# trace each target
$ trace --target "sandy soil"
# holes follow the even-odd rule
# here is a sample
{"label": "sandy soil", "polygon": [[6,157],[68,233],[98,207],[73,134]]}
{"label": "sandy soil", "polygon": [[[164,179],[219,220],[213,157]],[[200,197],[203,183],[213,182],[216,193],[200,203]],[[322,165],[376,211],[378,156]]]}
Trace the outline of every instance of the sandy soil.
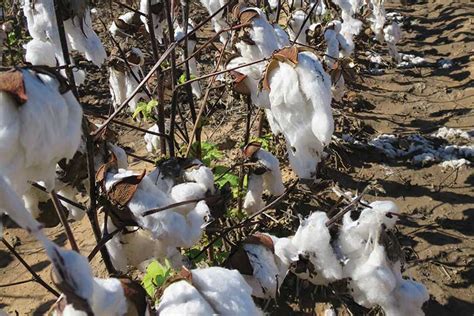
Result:
{"label": "sandy soil", "polygon": [[[377,196],[366,196],[369,202],[377,198],[394,200],[409,217],[400,223],[401,242],[408,254],[406,273],[426,285],[430,293],[430,301],[423,307],[428,315],[472,315],[474,311],[473,265],[474,247],[474,196],[472,187],[474,180],[472,168],[464,167],[455,172],[443,169],[438,165],[418,169],[405,161],[393,161],[375,151],[347,149],[341,151],[342,163],[349,168],[344,171],[329,164],[322,172],[323,179],[333,181],[346,190],[360,191],[370,182],[376,181],[382,190]],[[391,0],[387,8],[398,11],[409,19],[410,27],[404,31],[405,38],[399,46],[401,52],[425,57],[431,63],[442,57],[452,59],[456,65],[450,70],[442,70],[431,67],[404,69],[386,69],[385,74],[377,76],[365,75],[350,87],[355,93],[340,111],[336,135],[340,136],[345,130],[344,122],[349,122],[352,129],[358,129],[360,138],[368,139],[383,133],[428,135],[442,126],[473,130],[474,122],[473,112],[474,96],[473,77],[474,65],[473,22],[474,6],[465,0],[455,2],[439,0],[401,6]],[[33,281],[19,285],[5,286],[14,282],[30,280],[31,276],[4,246],[0,244],[0,307],[9,313],[17,312],[21,315],[37,315],[45,313],[54,301],[54,297]],[[50,281],[50,266],[38,244],[21,229],[6,229],[4,236],[43,279]],[[244,114],[235,110],[233,119],[208,130],[206,134],[223,147],[233,147],[241,141],[241,133],[232,133],[243,128]],[[87,254],[95,244],[88,221],[84,220],[72,225],[82,253]],[[120,144],[137,149],[136,154],[145,155],[141,133],[121,131]],[[311,193],[317,194],[316,188],[302,200],[296,200],[303,192],[295,192],[285,205],[294,209],[309,208],[319,204],[311,200]],[[68,247],[63,228],[45,229],[49,237],[59,244]],[[100,88],[101,93],[93,103],[89,97],[86,101],[93,106],[107,105],[107,88]],[[92,264],[97,276],[106,276],[103,265],[96,257]],[[371,48],[388,57],[386,48],[377,45]],[[366,64],[364,56],[357,56],[363,70]],[[107,79],[102,76],[95,79],[98,84],[105,84]],[[291,179],[291,175],[285,171],[285,179]],[[292,311],[281,309],[279,315]],[[145,164],[139,163],[134,168],[142,168]],[[299,311],[299,307],[291,307],[293,311]]]}

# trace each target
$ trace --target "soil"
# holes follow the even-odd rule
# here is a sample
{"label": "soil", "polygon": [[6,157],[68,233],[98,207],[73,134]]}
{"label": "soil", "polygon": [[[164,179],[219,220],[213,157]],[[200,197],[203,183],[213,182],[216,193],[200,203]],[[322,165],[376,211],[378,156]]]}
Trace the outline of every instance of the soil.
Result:
{"label": "soil", "polygon": [[[360,192],[370,183],[376,183],[379,190],[364,197],[368,202],[378,199],[394,200],[406,216],[398,226],[401,244],[408,255],[404,273],[427,286],[431,298],[423,307],[427,315],[472,315],[474,311],[474,238],[474,175],[471,167],[465,166],[457,170],[443,169],[437,164],[419,169],[406,161],[395,161],[385,157],[375,150],[362,150],[336,145],[331,147],[329,162],[321,170],[322,185],[318,186],[299,185],[277,210],[287,209],[293,213],[306,213],[319,207],[327,210],[337,198],[328,193],[328,198],[319,200],[320,193],[331,191],[330,187],[337,184],[343,191]],[[403,32],[404,38],[398,46],[401,52],[423,57],[432,64],[441,58],[450,58],[454,63],[454,68],[443,70],[433,66],[407,69],[387,68],[382,75],[370,75],[363,71],[368,63],[360,50],[356,60],[362,70],[360,78],[350,85],[351,92],[344,103],[336,106],[336,136],[341,137],[342,133],[356,133],[360,139],[366,140],[383,133],[403,135],[408,134],[428,135],[444,126],[470,131],[474,130],[474,91],[473,80],[474,64],[473,23],[474,5],[468,1],[431,0],[427,1],[410,1],[405,6],[391,0],[386,4],[388,11],[397,11],[407,18],[408,23]],[[23,315],[39,315],[45,313],[56,299],[35,281],[6,286],[11,283],[31,280],[31,276],[14,256],[1,243],[0,248],[0,308],[9,313]],[[237,154],[245,123],[245,112],[241,107],[231,108],[223,106],[225,99],[215,104],[216,113],[204,131],[204,139],[210,139],[222,149],[229,149],[229,159]],[[51,284],[50,266],[40,245],[21,229],[9,228],[4,231],[4,237],[44,280]],[[106,114],[110,106],[105,69],[94,75],[81,94],[87,109]],[[96,244],[86,218],[71,225],[82,253],[87,255]],[[142,133],[119,127],[120,144],[141,157],[146,155]],[[290,301],[294,293],[279,302],[279,308],[269,307],[274,314],[302,313],[307,311],[307,306]],[[48,236],[60,245],[69,247],[63,227],[44,229]],[[104,278],[107,272],[97,256],[92,263],[95,275]],[[370,48],[388,57],[387,48],[374,43]],[[131,159],[132,167],[151,169],[151,165]],[[287,166],[284,170],[284,179],[288,184],[294,178]],[[212,67],[213,57],[202,57],[206,68]],[[294,289],[291,278],[281,291],[288,292]],[[218,100],[216,91],[211,100]],[[358,315],[366,312],[351,310]],[[312,289],[317,294],[318,289]]]}

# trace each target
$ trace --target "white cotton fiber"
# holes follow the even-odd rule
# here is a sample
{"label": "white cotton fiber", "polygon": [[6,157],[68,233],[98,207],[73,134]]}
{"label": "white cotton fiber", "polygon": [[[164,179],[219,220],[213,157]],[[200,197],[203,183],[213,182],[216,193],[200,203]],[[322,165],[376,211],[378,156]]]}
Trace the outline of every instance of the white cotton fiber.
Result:
{"label": "white cotton fiber", "polygon": [[253,173],[248,176],[248,190],[245,197],[243,205],[243,209],[250,215],[255,213],[263,207],[265,203],[262,198],[263,192],[264,191],[263,184],[263,176],[259,175]]}
{"label": "white cotton fiber", "polygon": [[302,221],[295,235],[292,240],[293,245],[298,249],[298,253],[308,257],[310,261],[314,266],[317,273],[316,278],[311,279],[310,281],[316,284],[327,284],[343,277],[342,268],[330,243],[331,239],[328,228],[325,225],[328,220],[326,213],[322,212],[314,212],[307,218]]}
{"label": "white cotton fiber", "polygon": [[240,273],[236,270],[230,270],[218,267],[213,267],[209,268],[192,270],[192,274],[193,284],[211,305],[216,309],[216,313],[223,315],[260,315],[261,313],[255,305],[251,297],[252,289],[246,283]]}
{"label": "white cotton fiber", "polygon": [[55,47],[51,43],[42,41],[38,39],[33,39],[24,45],[26,52],[25,56],[25,60],[33,65],[45,65],[51,67],[56,67],[57,62],[55,58]]}

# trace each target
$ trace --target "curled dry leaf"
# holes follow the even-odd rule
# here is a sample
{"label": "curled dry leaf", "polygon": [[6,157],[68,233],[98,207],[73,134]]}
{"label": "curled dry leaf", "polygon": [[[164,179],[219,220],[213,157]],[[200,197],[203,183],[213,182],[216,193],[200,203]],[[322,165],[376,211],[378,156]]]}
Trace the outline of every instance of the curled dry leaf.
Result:
{"label": "curled dry leaf", "polygon": [[146,173],[145,169],[141,174],[137,175],[133,175],[128,177],[123,178],[117,182],[108,190],[107,195],[110,201],[114,204],[122,207],[126,206],[133,197],[141,181]]}
{"label": "curled dry leaf", "polygon": [[245,83],[245,78],[246,80],[247,76],[237,71],[230,71],[230,74],[233,79],[233,90],[241,94],[249,96],[252,93]]}
{"label": "curled dry leaf", "polygon": [[249,159],[253,157],[256,152],[261,149],[261,143],[256,141],[248,143],[243,149],[242,152],[245,158]]}
{"label": "curled dry leaf", "polygon": [[19,105],[24,104],[28,99],[25,88],[22,71],[18,70],[9,70],[11,71],[1,72],[0,75],[0,91],[7,93],[12,96]]}
{"label": "curled dry leaf", "polygon": [[[130,279],[126,277],[119,278],[123,289],[125,297],[126,297],[127,301],[128,310],[127,315],[134,315],[143,316],[147,314],[148,310],[148,304],[146,298],[147,294],[143,287],[137,282]],[[135,309],[135,311],[132,310]]]}
{"label": "curled dry leaf", "polygon": [[244,244],[251,244],[262,245],[273,253],[274,253],[275,250],[273,241],[271,237],[265,234],[259,233],[255,233],[254,235],[248,236],[244,242]]}

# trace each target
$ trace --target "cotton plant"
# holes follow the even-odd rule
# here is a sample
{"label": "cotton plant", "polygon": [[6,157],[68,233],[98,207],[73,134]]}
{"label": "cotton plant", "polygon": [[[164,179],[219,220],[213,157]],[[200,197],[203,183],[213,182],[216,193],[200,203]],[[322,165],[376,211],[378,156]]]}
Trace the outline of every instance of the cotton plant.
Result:
{"label": "cotton plant", "polygon": [[[127,236],[123,232],[113,237],[112,241],[106,244],[112,255],[113,261],[117,269],[124,270],[127,264],[133,263],[137,264],[140,260],[133,257],[137,246],[143,243],[141,247],[143,253],[137,258],[150,259],[160,255],[159,259],[169,258],[178,266],[182,263],[180,253],[175,249],[179,247],[190,248],[198,242],[201,237],[204,228],[211,219],[210,211],[205,201],[200,201],[193,206],[179,209],[175,207],[144,216],[145,211],[177,203],[171,196],[162,191],[154,181],[153,175],[138,174],[130,170],[111,168],[105,167],[104,177],[102,187],[103,193],[110,197],[115,195],[115,189],[133,181],[134,185],[125,185],[129,193],[127,199],[111,199],[113,204],[120,205],[128,210],[128,219],[120,220],[120,216],[112,223],[113,227],[125,226],[132,230],[140,228],[148,232]],[[147,245],[154,245],[152,247],[143,248]]]}
{"label": "cotton plant", "polygon": [[161,315],[178,315],[182,314],[205,315],[217,314],[222,315],[263,315],[262,311],[256,306],[251,297],[252,289],[248,286],[240,273],[235,270],[230,270],[219,267],[208,267],[210,268],[195,269],[188,271],[186,276],[180,280],[171,284],[165,288],[156,306],[157,313]]}
{"label": "cotton plant", "polygon": [[[102,65],[107,56],[104,48],[99,38],[92,28],[92,23],[90,13],[90,9],[85,0],[76,0],[69,3],[62,3],[61,9],[64,11],[61,17],[63,20],[66,39],[70,48],[83,54],[85,58],[98,66]],[[27,20],[28,30],[33,39],[51,43],[55,49],[55,55],[60,65],[64,65],[61,42],[60,40],[53,0],[25,0],[23,7],[23,11]]]}
{"label": "cotton plant", "polygon": [[349,286],[352,290],[352,296],[357,303],[369,308],[377,305],[381,306],[387,315],[423,315],[422,306],[429,297],[427,290],[422,284],[409,279],[404,279],[401,274],[401,254],[393,242],[389,241],[389,230],[393,228],[397,220],[399,213],[397,206],[391,201],[376,201],[361,211],[358,219],[352,219],[350,212],[343,217],[343,225],[338,236],[338,246],[344,258],[343,274],[350,279]]}
{"label": "cotton plant", "polygon": [[[47,255],[53,266],[52,276],[54,281],[60,289],[65,291],[58,300],[52,311],[53,315],[75,315],[83,313],[92,313],[96,315],[124,315],[133,303],[127,295],[126,286],[118,279],[114,278],[102,279],[93,277],[92,270],[87,259],[75,251],[62,249],[46,237],[41,229],[42,225],[34,219],[30,213],[26,210],[21,199],[9,183],[7,179],[0,175],[0,212],[6,212],[18,225],[26,230],[44,246]],[[141,292],[141,303],[146,305],[144,291]]]}
{"label": "cotton plant", "polygon": [[251,170],[248,181],[248,190],[244,199],[243,208],[248,214],[252,214],[256,212],[264,206],[264,202],[262,198],[264,190],[267,190],[271,195],[276,196],[282,195],[285,189],[283,183],[278,159],[271,153],[261,148],[260,143],[254,142],[249,144],[248,144],[244,150],[244,156],[250,161],[255,163],[256,167]]}

